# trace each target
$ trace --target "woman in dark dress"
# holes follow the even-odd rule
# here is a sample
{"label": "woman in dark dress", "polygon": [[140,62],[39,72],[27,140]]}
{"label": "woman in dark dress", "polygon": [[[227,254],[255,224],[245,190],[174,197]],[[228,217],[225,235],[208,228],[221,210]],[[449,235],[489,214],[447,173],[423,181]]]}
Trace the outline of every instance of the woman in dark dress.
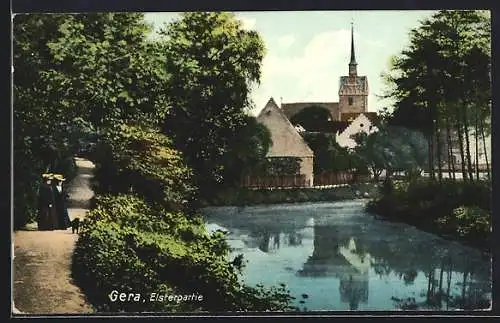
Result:
{"label": "woman in dark dress", "polygon": [[69,197],[63,184],[65,180],[62,175],[57,174],[54,178],[55,178],[53,189],[55,202],[56,211],[58,216],[58,229],[66,230],[67,228],[71,226],[70,220],[67,208],[67,198]]}
{"label": "woman in dark dress", "polygon": [[54,229],[52,225],[52,220],[54,216],[55,210],[55,203],[54,196],[52,188],[52,174],[43,174],[42,177],[44,181],[41,185],[39,189],[39,198],[38,205],[39,209],[38,224],[38,230],[50,230]]}

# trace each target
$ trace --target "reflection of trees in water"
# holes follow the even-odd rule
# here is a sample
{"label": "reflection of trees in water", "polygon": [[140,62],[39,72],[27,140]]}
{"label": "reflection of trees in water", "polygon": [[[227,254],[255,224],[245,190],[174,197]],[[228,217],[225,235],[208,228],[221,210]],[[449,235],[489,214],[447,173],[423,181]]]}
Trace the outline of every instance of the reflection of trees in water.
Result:
{"label": "reflection of trees in water", "polygon": [[[348,302],[350,309],[357,309],[360,303],[368,302],[368,270],[363,269],[365,260],[378,276],[382,278],[392,274],[397,276],[407,285],[412,285],[420,272],[424,272],[428,282],[427,287],[422,293],[426,300],[419,304],[414,299],[393,299],[398,307],[406,309],[450,309],[454,308],[475,309],[488,307],[487,298],[491,288],[488,282],[488,270],[484,270],[482,261],[464,261],[469,256],[466,252],[462,254],[429,244],[426,251],[421,244],[415,246],[408,242],[386,237],[375,239],[364,234],[357,235],[352,229],[333,226],[314,226],[314,251],[298,274],[305,276],[319,276],[332,275],[340,278],[340,286],[341,302]],[[456,275],[463,275],[461,293],[456,292],[456,284],[452,282],[457,280]]]}
{"label": "reflection of trees in water", "polygon": [[288,233],[288,245],[293,246],[298,246],[302,245],[302,236],[299,232]]}
{"label": "reflection of trees in water", "polygon": [[[443,309],[450,308],[476,309],[488,307],[491,290],[491,271],[486,261],[465,248],[453,248],[439,242],[427,241],[416,243],[412,241],[423,241],[417,236],[422,232],[410,230],[401,235],[396,234],[388,236],[381,235],[380,239],[374,238],[375,232],[361,230],[362,224],[356,224],[331,229],[337,236],[335,240],[342,240],[350,236],[355,240],[358,254],[367,253],[371,256],[371,267],[380,278],[386,277],[392,274],[397,276],[407,285],[412,285],[420,272],[425,273],[428,281],[427,290],[422,291],[426,301],[422,304],[416,304],[414,300],[405,299],[400,302],[409,308],[415,307]],[[457,281],[456,275],[462,275],[460,285],[460,291],[456,291],[456,285],[451,281]],[[321,244],[326,243],[327,239],[323,238],[317,241]]]}
{"label": "reflection of trees in water", "polygon": [[284,233],[264,230],[258,233],[252,232],[250,236],[258,239],[258,248],[264,252],[268,252],[272,250],[277,250],[281,248],[282,241],[284,245],[295,246],[302,246],[302,234],[298,232],[292,232]]}
{"label": "reflection of trees in water", "polygon": [[[402,299],[392,298],[395,303],[396,307],[403,309],[412,309],[416,310],[421,309],[446,310],[451,309],[485,309],[490,307],[489,292],[491,286],[484,281],[481,277],[475,277],[474,272],[474,267],[469,264],[464,272],[454,272],[453,264],[450,256],[447,259],[443,259],[439,266],[430,270],[425,275],[427,279],[427,288],[422,294],[426,299],[422,302],[418,302],[413,298]],[[453,288],[452,277],[461,275],[459,283],[454,283],[460,287],[460,291],[456,293]]]}

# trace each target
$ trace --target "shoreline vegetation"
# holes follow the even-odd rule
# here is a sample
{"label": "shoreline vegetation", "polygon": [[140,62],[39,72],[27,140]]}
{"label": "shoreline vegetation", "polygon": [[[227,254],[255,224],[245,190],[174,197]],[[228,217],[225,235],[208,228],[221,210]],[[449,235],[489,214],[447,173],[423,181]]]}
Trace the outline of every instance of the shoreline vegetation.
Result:
{"label": "shoreline vegetation", "polygon": [[366,207],[366,211],[389,221],[404,222],[424,231],[432,233],[448,240],[453,240],[480,250],[485,253],[490,254],[492,237],[491,227],[492,223],[491,198],[491,182],[487,181],[465,182],[443,179],[440,183],[424,178],[411,181],[395,181],[391,187],[384,186],[379,197],[371,200]]}
{"label": "shoreline vegetation", "polygon": [[241,188],[222,191],[214,198],[200,202],[200,207],[216,207],[231,206],[240,207],[260,205],[291,204],[325,202],[331,202],[369,198],[365,210],[371,215],[377,216],[381,220],[405,223],[427,232],[435,234],[447,240],[455,241],[490,254],[491,240],[491,186],[489,181],[473,182],[459,182],[444,178],[441,183],[431,181],[427,178],[421,178],[416,180],[395,180],[390,191],[382,184],[372,183],[361,183],[324,188],[255,189]]}
{"label": "shoreline vegetation", "polygon": [[378,191],[377,184],[373,183],[356,183],[358,184],[343,185],[335,187],[317,188],[313,187],[311,188],[261,189],[236,188],[224,190],[211,199],[201,201],[201,207],[224,206],[241,206],[266,205],[292,203],[325,202],[332,202],[353,199],[373,197],[378,196]]}

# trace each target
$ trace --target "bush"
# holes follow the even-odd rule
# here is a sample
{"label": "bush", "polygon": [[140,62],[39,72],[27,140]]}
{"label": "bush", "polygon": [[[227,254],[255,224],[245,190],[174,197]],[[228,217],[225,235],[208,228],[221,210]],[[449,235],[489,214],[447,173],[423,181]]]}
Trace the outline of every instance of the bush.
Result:
{"label": "bush", "polygon": [[444,226],[455,228],[460,236],[470,238],[488,237],[491,232],[491,213],[485,210],[475,206],[471,207],[461,206],[454,209],[452,214],[448,214],[444,217],[439,219],[437,222]]}
{"label": "bush", "polygon": [[423,178],[409,182],[396,181],[391,194],[387,194],[378,199],[372,201],[367,206],[367,211],[377,214],[390,219],[406,222],[436,233],[448,234],[466,243],[488,250],[491,222],[491,183],[486,181],[465,182],[451,180],[433,181]]}
{"label": "bush", "polygon": [[122,124],[104,134],[94,154],[98,167],[96,175],[101,193],[121,193],[133,191],[152,202],[162,202],[170,208],[181,210],[188,201],[192,200],[195,192],[194,187],[190,184],[191,172],[183,163],[182,155],[172,148],[171,140],[159,132],[142,126]]}
{"label": "bush", "polygon": [[[95,209],[91,211],[84,222],[74,255],[74,271],[75,279],[84,290],[90,301],[101,311],[188,311],[281,310],[288,309],[289,293],[283,286],[279,288],[261,289],[244,286],[239,280],[238,274],[242,268],[241,258],[230,263],[227,259],[230,250],[221,231],[210,235],[204,231],[201,218],[187,218],[181,213],[170,213],[159,204],[149,205],[141,197],[129,195],[118,196],[104,196],[97,199]],[[140,293],[144,296],[153,292],[162,293],[189,295],[193,293],[203,295],[202,302],[113,302],[106,296],[113,290],[128,293]]]}
{"label": "bush", "polygon": [[220,192],[215,198],[203,202],[203,205],[222,206],[240,206],[264,204],[296,203],[311,202],[317,202],[336,201],[357,198],[356,191],[367,192],[372,196],[376,195],[376,190],[373,184],[356,184],[350,186],[330,188],[326,189],[308,188],[274,189],[258,189],[236,188]]}

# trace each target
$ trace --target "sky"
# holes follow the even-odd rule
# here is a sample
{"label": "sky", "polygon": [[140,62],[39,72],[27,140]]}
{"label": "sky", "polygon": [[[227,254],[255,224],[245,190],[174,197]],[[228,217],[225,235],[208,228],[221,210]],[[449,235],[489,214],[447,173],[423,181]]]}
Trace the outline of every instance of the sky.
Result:
{"label": "sky", "polygon": [[[266,52],[262,66],[261,84],[252,89],[251,96],[255,105],[252,114],[258,114],[272,96],[277,103],[306,102],[338,102],[339,77],[347,74],[350,55],[351,23],[354,27],[354,40],[358,74],[367,76],[369,87],[368,111],[375,112],[386,106],[390,106],[390,102],[377,98],[388,89],[381,78],[382,73],[389,71],[389,63],[392,56],[400,54],[409,44],[409,31],[418,26],[422,20],[431,16],[433,11],[275,11],[271,12],[235,12],[237,18],[243,21],[244,28],[256,30],[265,42]],[[157,31],[167,23],[179,17],[179,13],[145,13],[146,20],[152,23]]]}

